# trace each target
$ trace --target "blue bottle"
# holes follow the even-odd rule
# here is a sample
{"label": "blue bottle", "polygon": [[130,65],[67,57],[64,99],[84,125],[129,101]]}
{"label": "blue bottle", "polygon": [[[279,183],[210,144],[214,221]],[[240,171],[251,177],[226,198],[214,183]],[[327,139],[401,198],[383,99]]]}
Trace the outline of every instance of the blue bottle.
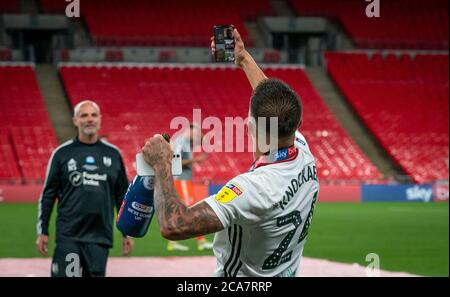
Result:
{"label": "blue bottle", "polygon": [[130,184],[123,201],[117,217],[116,224],[117,227],[123,234],[134,237],[142,237],[146,234],[152,219],[154,212],[154,176],[136,176],[131,184]]}

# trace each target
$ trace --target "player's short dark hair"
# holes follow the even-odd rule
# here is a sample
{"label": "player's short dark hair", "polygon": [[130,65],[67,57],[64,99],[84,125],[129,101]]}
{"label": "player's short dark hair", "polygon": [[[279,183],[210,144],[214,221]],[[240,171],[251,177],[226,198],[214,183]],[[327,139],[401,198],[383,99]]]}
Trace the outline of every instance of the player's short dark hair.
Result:
{"label": "player's short dark hair", "polygon": [[300,98],[287,84],[277,79],[267,79],[259,84],[255,89],[252,95],[250,106],[251,115],[258,121],[258,118],[266,118],[266,130],[268,134],[270,131],[270,117],[278,117],[278,138],[285,138],[293,135],[301,122],[302,114],[302,106]]}

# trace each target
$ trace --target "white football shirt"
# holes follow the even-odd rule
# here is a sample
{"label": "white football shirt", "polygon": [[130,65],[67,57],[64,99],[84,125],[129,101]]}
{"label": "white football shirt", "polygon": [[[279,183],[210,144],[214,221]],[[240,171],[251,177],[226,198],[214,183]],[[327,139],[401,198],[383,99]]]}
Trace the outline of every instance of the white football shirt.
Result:
{"label": "white football shirt", "polygon": [[307,142],[301,133],[296,133],[295,147],[278,151],[277,153],[262,157],[256,164],[255,168],[232,179],[216,194],[204,199],[212,207],[225,229],[216,233],[214,241],[214,253],[217,259],[216,276],[295,276],[298,272],[301,257],[319,190],[315,160],[309,149]]}

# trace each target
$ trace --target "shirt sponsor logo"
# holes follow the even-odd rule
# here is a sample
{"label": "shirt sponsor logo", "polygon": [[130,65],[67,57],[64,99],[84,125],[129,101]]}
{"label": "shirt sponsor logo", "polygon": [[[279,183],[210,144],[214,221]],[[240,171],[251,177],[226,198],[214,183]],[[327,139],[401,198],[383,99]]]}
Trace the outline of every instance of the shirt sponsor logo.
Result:
{"label": "shirt sponsor logo", "polygon": [[77,170],[77,163],[72,157],[67,164],[68,168],[68,171],[73,171]]}
{"label": "shirt sponsor logo", "polygon": [[106,181],[107,179],[107,174],[101,174],[95,173],[93,174],[86,172],[81,173],[77,171],[73,171],[69,176],[69,180],[71,184],[75,187],[77,187],[81,185],[100,186],[100,181]]}
{"label": "shirt sponsor logo", "polygon": [[281,150],[277,152],[275,156],[275,157],[278,161],[278,159],[283,159],[287,158],[288,154],[288,151],[286,150]]}
{"label": "shirt sponsor logo", "polygon": [[139,203],[134,201],[131,205],[133,209],[134,209],[141,212],[147,213],[151,213],[153,211],[153,207],[142,204]]}
{"label": "shirt sponsor logo", "polygon": [[69,176],[69,180],[71,184],[75,187],[76,187],[80,186],[83,182],[82,174],[81,173],[77,171],[73,171]]}
{"label": "shirt sponsor logo", "polygon": [[101,184],[98,182],[102,181],[106,181],[107,179],[107,174],[100,174],[96,173],[92,174],[91,173],[83,172],[83,184],[85,185],[98,186]]}
{"label": "shirt sponsor logo", "polygon": [[88,165],[86,164],[81,167],[89,171],[93,171],[98,169],[99,167],[95,165]]}
{"label": "shirt sponsor logo", "polygon": [[240,187],[234,183],[229,183],[223,187],[215,197],[217,201],[224,203],[227,203],[231,201],[242,194],[243,192],[241,188],[242,187]]}
{"label": "shirt sponsor logo", "polygon": [[112,164],[112,159],[109,157],[104,156],[103,158],[103,162],[106,167],[110,167]]}
{"label": "shirt sponsor logo", "polygon": [[91,156],[87,156],[85,162],[85,163],[90,164],[95,164],[95,158]]}

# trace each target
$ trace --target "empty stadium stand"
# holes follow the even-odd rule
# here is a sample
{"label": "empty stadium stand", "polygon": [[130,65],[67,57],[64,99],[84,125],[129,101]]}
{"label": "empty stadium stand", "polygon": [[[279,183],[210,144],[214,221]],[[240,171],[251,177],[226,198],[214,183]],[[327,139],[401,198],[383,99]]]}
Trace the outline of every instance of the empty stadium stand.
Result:
{"label": "empty stadium stand", "polygon": [[18,5],[17,0],[3,0],[1,1],[0,2],[0,13],[14,13],[18,11]]}
{"label": "empty stadium stand", "polygon": [[[244,24],[244,20],[255,19],[258,15],[271,15],[271,8],[268,0],[240,0],[218,1],[201,0],[189,1],[130,0],[126,1],[116,0],[92,0],[83,2],[81,11],[94,42],[101,46],[128,46],[132,45],[139,46],[209,46],[209,38],[212,34],[213,26],[219,24],[233,24],[239,28],[248,45],[252,44]],[[49,13],[63,13],[67,2],[56,0],[40,0],[42,11]]]}
{"label": "empty stadium stand", "polygon": [[398,57],[391,53],[384,57],[378,53],[374,54],[371,58],[365,53],[330,53],[326,54],[328,71],[346,98],[365,124],[395,161],[417,182],[421,183],[430,182],[440,179],[448,179],[449,171],[449,143],[448,139],[449,109],[449,84],[448,55],[417,54],[414,58],[407,54],[403,54]]}
{"label": "empty stadium stand", "polygon": [[303,116],[303,123],[300,129],[307,139],[316,158],[319,175],[323,180],[356,180],[370,182],[375,182],[382,177],[378,170],[370,161],[348,135],[337,120],[311,83],[303,70],[299,69],[276,70],[270,69],[265,73],[270,77],[275,77],[283,80],[296,90],[300,96],[304,107]]}
{"label": "empty stadium stand", "polygon": [[22,177],[20,173],[16,159],[15,159],[13,147],[10,139],[8,130],[2,127],[0,130],[0,169],[1,167],[0,174],[0,182],[5,183],[16,183],[21,181]]}
{"label": "empty stadium stand", "polygon": [[342,0],[338,1],[320,0],[288,0],[298,15],[307,16],[324,16],[339,21],[350,36],[357,47],[364,48],[439,49],[448,49],[449,24],[448,19],[448,0],[408,0],[380,1],[380,18],[367,17],[365,11],[370,2],[357,0]]}
{"label": "empty stadium stand", "polygon": [[1,133],[0,142],[1,148],[1,169],[0,182],[24,182],[29,183],[42,182],[45,176],[45,169],[49,158],[52,151],[57,145],[56,139],[49,120],[37,83],[34,71],[31,66],[0,66],[0,108],[2,111],[2,116],[0,119]]}
{"label": "empty stadium stand", "polygon": [[[326,54],[328,72],[364,124],[396,163],[417,182],[429,182],[448,177],[448,55],[416,54],[388,55],[360,53],[330,53]],[[73,66],[61,66],[60,75],[72,106],[83,99],[93,99],[101,105],[104,117],[102,135],[122,149],[130,178],[135,174],[134,158],[147,137],[156,132],[170,131],[169,123],[176,116],[183,116],[192,120],[192,108],[201,108],[202,119],[218,115],[224,125],[225,116],[247,116],[248,102],[251,91],[242,72],[231,68],[208,65],[129,65],[125,64],[79,65]],[[175,62],[178,49],[187,46],[207,46],[214,24],[231,23],[239,27],[248,47],[253,43],[243,23],[261,16],[273,15],[270,0],[233,0],[222,2],[203,0],[188,1],[130,0],[81,0],[81,14],[96,46],[178,46],[177,50],[165,49],[158,53],[160,62]],[[323,0],[285,0],[299,16],[324,16],[339,22],[359,48],[448,49],[448,0],[411,0],[381,1],[381,18],[368,18],[365,13],[368,2],[356,0],[329,1]],[[0,164],[5,169],[0,172],[0,181],[33,183],[43,180],[45,166],[51,151],[56,145],[56,139],[38,88],[33,68],[29,66],[6,66],[0,66],[0,106],[6,113],[1,119]],[[376,182],[382,179],[381,174],[348,135],[326,105],[300,67],[274,67],[266,69],[269,76],[281,78],[295,88],[302,98],[305,110],[302,131],[309,141],[317,159],[319,176],[322,181]],[[248,169],[251,163],[251,153],[211,153],[204,164],[193,166],[197,180],[223,182]],[[64,13],[68,2],[59,0],[36,0],[42,13]],[[128,52],[118,48],[106,48],[105,60],[112,62],[130,61]],[[0,4],[0,13],[18,12],[18,0],[2,0]],[[278,62],[282,59],[278,51],[261,53],[265,62]],[[3,47],[0,51],[0,60],[13,60],[13,50]],[[67,48],[60,56],[70,59]]]}
{"label": "empty stadium stand", "polygon": [[[139,151],[147,137],[157,132],[176,132],[170,129],[169,124],[174,117],[181,116],[192,119],[193,108],[201,108],[201,116],[203,120],[209,116],[219,117],[224,127],[225,116],[247,118],[248,106],[251,90],[242,71],[232,68],[219,68],[187,66],[179,67],[159,66],[161,67],[103,66],[61,66],[60,73],[72,106],[83,99],[93,99],[101,105],[103,117],[103,133],[108,140],[121,148],[130,177],[135,174],[135,154]],[[269,76],[281,78],[291,84],[301,96],[304,104],[304,124],[301,129],[307,138],[318,160],[318,173],[321,180],[374,181],[380,179],[380,173],[348,136],[334,117],[300,68],[293,69],[266,69]],[[211,181],[218,183],[226,181],[238,174],[248,170],[252,162],[251,153],[235,153],[223,152],[209,154],[209,158],[199,166],[194,166],[194,174],[198,180]],[[207,127],[204,133],[209,133]]]}

